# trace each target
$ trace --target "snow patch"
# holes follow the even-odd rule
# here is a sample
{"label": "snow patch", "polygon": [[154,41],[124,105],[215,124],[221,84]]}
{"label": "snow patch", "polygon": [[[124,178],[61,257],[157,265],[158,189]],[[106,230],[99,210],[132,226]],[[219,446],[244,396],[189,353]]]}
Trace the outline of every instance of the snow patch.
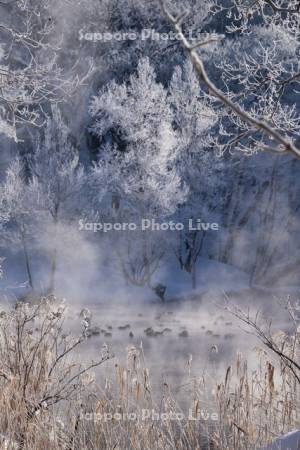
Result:
{"label": "snow patch", "polygon": [[288,434],[277,439],[269,446],[268,446],[261,450],[300,450],[300,430],[298,430],[288,433]]}

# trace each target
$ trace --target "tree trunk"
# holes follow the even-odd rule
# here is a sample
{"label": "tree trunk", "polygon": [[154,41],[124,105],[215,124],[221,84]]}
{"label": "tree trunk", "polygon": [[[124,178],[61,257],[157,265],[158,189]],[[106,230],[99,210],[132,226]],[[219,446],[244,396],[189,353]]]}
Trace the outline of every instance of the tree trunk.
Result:
{"label": "tree trunk", "polygon": [[197,287],[197,271],[196,262],[193,266],[192,271],[192,289],[196,289]]}
{"label": "tree trunk", "polygon": [[32,274],[31,272],[30,261],[27,247],[24,233],[23,231],[21,235],[24,255],[25,261],[26,270],[28,278],[29,285],[32,290],[34,289],[33,282]]}
{"label": "tree trunk", "polygon": [[53,216],[54,224],[54,230],[55,230],[53,242],[54,247],[51,264],[50,278],[49,289],[49,293],[53,293],[53,292],[55,288],[55,278],[57,266],[57,226],[58,220],[59,204],[56,204],[55,207]]}
{"label": "tree trunk", "polygon": [[57,250],[55,247],[53,254],[51,265],[50,279],[49,288],[49,293],[53,293],[53,292],[55,288],[55,279],[57,264]]}

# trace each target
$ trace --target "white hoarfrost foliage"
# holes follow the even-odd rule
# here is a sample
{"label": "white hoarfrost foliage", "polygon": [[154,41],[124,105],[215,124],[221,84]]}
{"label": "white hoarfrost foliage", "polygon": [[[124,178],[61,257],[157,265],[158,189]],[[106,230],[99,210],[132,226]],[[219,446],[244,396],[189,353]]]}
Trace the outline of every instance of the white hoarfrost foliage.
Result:
{"label": "white hoarfrost foliage", "polygon": [[[216,20],[222,18],[221,27],[226,32],[225,37],[226,49],[219,45],[212,50],[210,60],[207,52],[204,59],[202,48],[212,42],[210,38],[199,38],[196,43],[190,36],[188,22],[185,20],[188,14],[182,11],[174,15],[166,1],[160,0],[161,7],[170,24],[176,31],[184,48],[188,53],[198,75],[210,94],[223,108],[220,113],[219,142],[221,153],[233,147],[249,155],[265,149],[279,154],[289,153],[300,159],[300,150],[297,146],[297,131],[299,120],[297,108],[297,96],[295,90],[292,98],[288,95],[294,84],[298,84],[297,56],[299,49],[299,3],[292,1],[282,1],[264,0],[256,2],[241,2],[237,0],[229,0],[225,3],[216,1],[212,10]],[[265,70],[264,64],[268,61],[273,48],[273,60],[278,76],[272,71]],[[263,51],[255,56],[256,48]],[[291,76],[285,77],[287,70]],[[244,48],[240,47],[244,41]]]}
{"label": "white hoarfrost foliage", "polygon": [[[103,169],[107,169],[107,177],[111,192],[116,192],[130,201],[133,206],[148,214],[159,216],[173,213],[178,204],[183,202],[187,192],[184,183],[177,170],[177,162],[179,154],[179,147],[178,136],[172,125],[173,115],[168,99],[168,93],[161,84],[157,82],[154,70],[147,59],[140,62],[136,74],[131,76],[128,84],[118,85],[114,82],[100,92],[99,96],[94,98],[89,111],[94,119],[91,129],[104,144],[99,150],[99,162],[95,169],[95,175],[100,171],[102,177]],[[119,145],[115,142],[109,142],[109,134],[115,136],[119,141]]]}
{"label": "white hoarfrost foliage", "polygon": [[23,162],[17,157],[11,164],[7,171],[5,182],[0,186],[2,199],[1,206],[3,209],[3,213],[7,216],[6,225],[13,223],[16,227],[10,229],[9,235],[15,238],[20,233],[21,237],[26,234],[26,230],[28,229],[34,215],[34,203],[30,194],[26,180],[25,169]]}
{"label": "white hoarfrost foliage", "polygon": [[85,176],[83,168],[79,162],[79,154],[71,138],[69,129],[65,124],[60,111],[56,107],[52,109],[52,117],[47,119],[47,123],[45,129],[45,135],[42,141],[38,139],[33,152],[28,159],[28,163],[31,176],[29,187],[40,208],[45,211],[56,221],[63,215],[67,216],[71,212],[81,207],[78,201],[81,191],[85,183]]}
{"label": "white hoarfrost foliage", "polygon": [[71,97],[93,68],[86,63],[86,72],[84,76],[78,72],[75,64],[71,70],[59,62],[62,39],[61,32],[54,37],[55,23],[52,19],[51,10],[57,2],[29,0],[30,1],[6,2],[0,2],[0,37],[2,42],[0,52],[0,132],[18,142],[17,129],[25,125],[34,125],[42,126],[45,118],[45,110],[49,103],[55,104]]}
{"label": "white hoarfrost foliage", "polygon": [[218,164],[214,150],[215,140],[212,133],[212,128],[217,124],[218,116],[214,110],[207,95],[200,88],[199,81],[191,64],[187,62],[184,68],[176,67],[170,85],[168,99],[173,115],[173,126],[177,133],[179,149],[178,166],[181,175],[191,192],[195,191],[199,191],[199,186],[203,185],[203,179],[209,180],[208,173],[216,169],[215,164]]}
{"label": "white hoarfrost foliage", "polygon": [[[216,62],[226,92],[230,92],[231,98],[235,103],[243,104],[244,109],[258,120],[262,119],[271,125],[284,136],[296,139],[300,119],[297,100],[299,64],[294,57],[298,44],[287,36],[288,43],[283,40],[282,35],[284,31],[282,27],[271,23],[268,30],[261,27],[255,26],[252,34],[245,34],[233,42],[228,42],[220,52],[220,62]],[[262,132],[256,131],[238,116],[234,115],[229,116],[224,115],[223,122],[229,133],[222,149],[234,148],[251,154],[269,147],[274,147],[272,140]],[[253,45],[253,33],[257,37],[257,45]],[[230,122],[233,127],[230,131]]]}
{"label": "white hoarfrost foliage", "polygon": [[36,227],[36,206],[30,194],[26,179],[24,163],[17,157],[11,164],[6,173],[6,180],[0,185],[1,203],[1,209],[6,217],[5,223],[2,225],[1,236],[1,244],[9,243],[13,250],[21,249],[23,253],[25,263],[29,286],[33,288],[33,279],[30,264],[30,252],[29,247],[32,247],[37,228]]}
{"label": "white hoarfrost foliage", "polygon": [[211,127],[216,123],[218,116],[211,106],[208,98],[200,87],[198,78],[193,68],[192,64],[188,62],[183,69],[178,65],[175,69],[171,80],[170,87],[169,99],[174,117],[175,127],[180,131],[180,142],[182,146],[182,150],[191,150],[195,152],[204,147],[208,147],[210,143],[208,139]]}
{"label": "white hoarfrost foliage", "polygon": [[10,138],[17,140],[16,139],[16,131],[14,127],[7,122],[1,118],[0,121],[0,134],[3,134]]}

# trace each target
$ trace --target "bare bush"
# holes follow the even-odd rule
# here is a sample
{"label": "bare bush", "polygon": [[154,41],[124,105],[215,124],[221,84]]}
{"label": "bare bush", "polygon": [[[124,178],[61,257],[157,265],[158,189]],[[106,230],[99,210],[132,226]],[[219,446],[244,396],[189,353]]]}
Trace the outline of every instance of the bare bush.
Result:
{"label": "bare bush", "polygon": [[253,316],[249,309],[245,311],[236,306],[231,305],[227,297],[226,309],[243,323],[247,326],[247,330],[256,336],[264,346],[268,350],[279,359],[283,370],[290,372],[293,379],[299,386],[300,382],[300,335],[299,331],[300,311],[299,301],[292,301],[289,296],[282,308],[288,313],[289,318],[287,331],[280,330],[275,333],[272,324],[272,319],[266,320],[263,315],[258,312]]}
{"label": "bare bush", "polygon": [[40,448],[37,444],[43,437],[44,431],[56,425],[52,422],[54,409],[56,405],[77,400],[86,388],[85,377],[88,372],[110,358],[109,353],[105,351],[97,361],[92,361],[87,367],[81,364],[72,357],[74,351],[86,338],[85,329],[79,338],[73,338],[64,334],[63,327],[65,312],[64,306],[53,306],[53,299],[46,298],[34,306],[27,304],[17,304],[16,309],[8,312],[2,312],[0,316],[0,384],[1,388],[0,401],[1,405],[0,428],[3,433],[9,437],[10,442],[15,442],[18,448]]}

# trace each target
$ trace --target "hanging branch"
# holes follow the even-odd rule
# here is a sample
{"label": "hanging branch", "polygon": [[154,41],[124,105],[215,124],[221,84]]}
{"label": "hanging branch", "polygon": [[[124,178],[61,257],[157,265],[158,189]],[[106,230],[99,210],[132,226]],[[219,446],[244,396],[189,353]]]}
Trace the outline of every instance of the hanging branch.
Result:
{"label": "hanging branch", "polygon": [[208,44],[211,40],[205,40],[193,45],[191,45],[185,36],[182,28],[182,24],[188,13],[187,11],[175,17],[170,12],[166,6],[164,0],[159,0],[164,13],[177,32],[183,46],[187,52],[196,71],[200,78],[206,85],[211,93],[227,107],[244,121],[257,130],[261,131],[272,139],[279,145],[274,148],[265,146],[261,149],[266,150],[274,151],[279,154],[288,153],[300,159],[300,150],[296,147],[292,141],[281,134],[264,121],[254,117],[247,112],[241,107],[230,100],[223,92],[218,89],[208,76],[202,60],[197,51],[198,48]]}

